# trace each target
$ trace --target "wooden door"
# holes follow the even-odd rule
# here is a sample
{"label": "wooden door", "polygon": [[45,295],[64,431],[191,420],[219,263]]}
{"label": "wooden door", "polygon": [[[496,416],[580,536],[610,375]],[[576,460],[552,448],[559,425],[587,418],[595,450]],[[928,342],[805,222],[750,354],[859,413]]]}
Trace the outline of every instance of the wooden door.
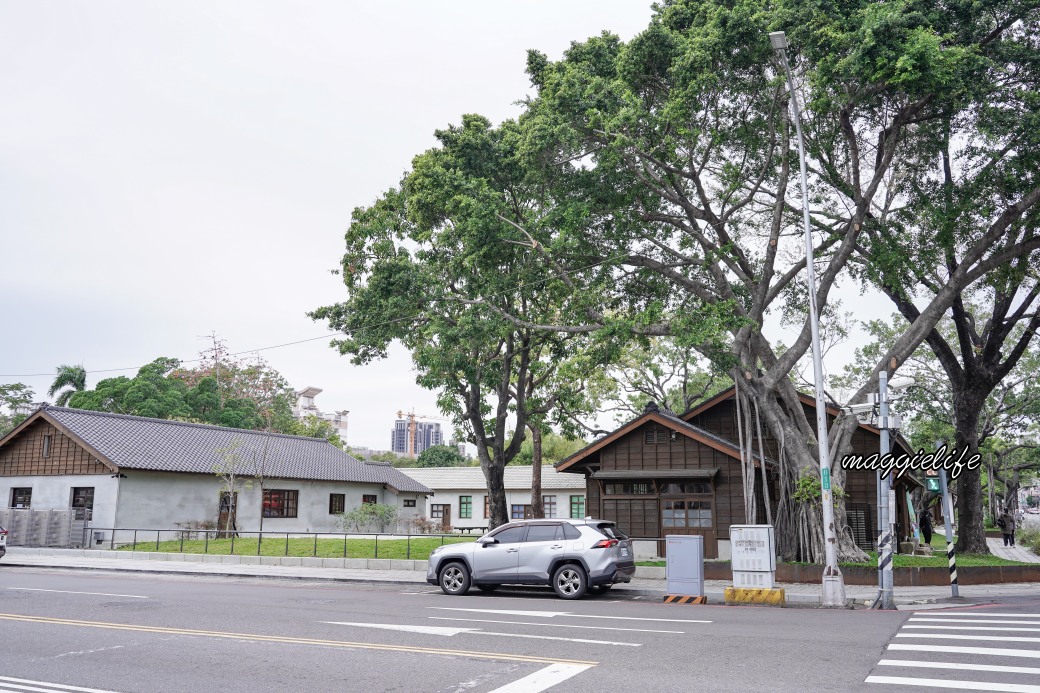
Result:
{"label": "wooden door", "polygon": [[431,504],[431,520],[440,520],[441,531],[446,533],[451,531],[451,504]]}

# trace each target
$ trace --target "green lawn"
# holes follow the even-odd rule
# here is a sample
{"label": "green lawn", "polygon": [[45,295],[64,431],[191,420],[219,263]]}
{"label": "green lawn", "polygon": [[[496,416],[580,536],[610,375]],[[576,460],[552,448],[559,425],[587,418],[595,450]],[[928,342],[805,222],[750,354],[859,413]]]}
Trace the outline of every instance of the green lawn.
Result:
{"label": "green lawn", "polygon": [[[348,558],[365,558],[426,560],[434,548],[442,544],[473,542],[476,537],[413,537],[409,539],[379,539],[377,557],[377,541],[371,538],[330,539],[294,538],[265,537],[259,547],[256,536],[235,538],[233,550],[234,555],[289,556],[299,557]],[[201,539],[187,540],[160,541],[160,543],[142,541],[135,545],[122,545],[116,550],[129,551],[228,555],[232,553],[232,539],[210,539],[208,543]]]}

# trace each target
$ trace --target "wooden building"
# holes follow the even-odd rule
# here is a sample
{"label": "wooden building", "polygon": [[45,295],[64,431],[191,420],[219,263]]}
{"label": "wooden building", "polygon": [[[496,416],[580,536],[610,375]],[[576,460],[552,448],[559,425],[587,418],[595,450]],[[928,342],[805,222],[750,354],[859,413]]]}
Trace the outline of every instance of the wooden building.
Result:
{"label": "wooden building", "polygon": [[[588,515],[617,522],[621,529],[634,538],[658,538],[670,534],[703,535],[707,558],[729,558],[729,525],[746,524],[740,448],[738,444],[735,391],[731,388],[678,416],[651,403],[644,413],[557,464],[557,471],[585,475]],[[849,470],[845,474],[844,492],[849,526],[858,545],[865,549],[873,548],[876,538],[876,472]],[[761,464],[765,463],[774,518],[779,494],[776,466],[780,455],[780,444],[763,425],[764,461],[757,455],[757,438],[753,458],[758,478]],[[852,438],[853,453],[867,455],[879,452],[880,430],[862,423]],[[907,529],[906,491],[921,484],[908,475],[896,484],[898,515],[896,523]],[[759,515],[756,522],[766,522],[760,477],[755,487]],[[815,420],[815,399],[801,396],[810,422]],[[911,452],[905,441],[897,436],[895,452]],[[827,408],[830,423],[839,413],[837,408]]]}

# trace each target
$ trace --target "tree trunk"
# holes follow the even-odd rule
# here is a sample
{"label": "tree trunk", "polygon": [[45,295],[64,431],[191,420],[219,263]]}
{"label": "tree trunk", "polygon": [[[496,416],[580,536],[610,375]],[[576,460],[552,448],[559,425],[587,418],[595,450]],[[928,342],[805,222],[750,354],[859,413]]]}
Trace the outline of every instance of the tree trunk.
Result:
{"label": "tree trunk", "polygon": [[532,452],[532,484],[531,501],[532,513],[534,518],[544,518],[544,508],[542,500],[541,485],[542,453],[542,437],[540,429],[537,424],[529,425],[532,436],[533,451]]}
{"label": "tree trunk", "polygon": [[[958,538],[955,551],[960,554],[989,554],[984,531],[983,502],[981,487],[981,466],[971,470],[965,467],[958,479],[957,518]],[[977,406],[969,392],[962,395],[954,391],[954,416],[956,448],[955,452],[959,456],[963,450],[967,450],[965,460],[978,453],[978,424],[981,407],[981,399]]]}

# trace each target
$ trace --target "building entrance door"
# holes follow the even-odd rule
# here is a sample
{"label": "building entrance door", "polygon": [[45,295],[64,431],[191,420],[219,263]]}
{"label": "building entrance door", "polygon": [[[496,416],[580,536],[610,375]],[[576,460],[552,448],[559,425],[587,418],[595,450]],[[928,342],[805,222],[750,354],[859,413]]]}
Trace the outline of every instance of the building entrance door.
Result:
{"label": "building entrance door", "polygon": [[439,523],[441,527],[441,531],[447,533],[451,531],[451,504],[431,504],[431,520]]}

